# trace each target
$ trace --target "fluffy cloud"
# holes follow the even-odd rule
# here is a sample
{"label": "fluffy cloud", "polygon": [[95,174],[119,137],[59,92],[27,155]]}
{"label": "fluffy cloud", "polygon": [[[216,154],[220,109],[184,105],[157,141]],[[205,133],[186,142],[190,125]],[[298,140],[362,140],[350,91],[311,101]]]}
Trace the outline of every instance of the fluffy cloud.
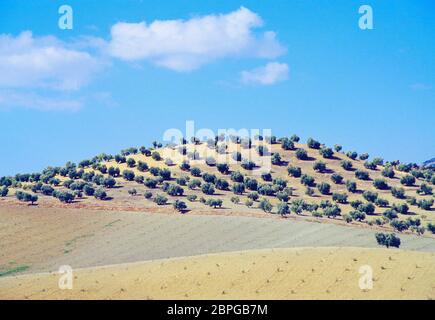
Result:
{"label": "fluffy cloud", "polygon": [[252,84],[269,85],[275,84],[275,83],[286,80],[288,77],[288,65],[284,63],[271,62],[262,67],[257,68],[249,71],[243,71],[241,74],[241,78],[242,82],[247,84],[252,83]]}
{"label": "fluffy cloud", "polygon": [[0,35],[0,88],[16,88],[20,89],[35,88],[41,88],[59,90],[75,90],[79,89],[88,82],[94,73],[101,69],[103,64],[89,53],[85,51],[76,50],[68,46],[54,37],[48,37],[34,38],[31,32],[26,31],[15,37],[8,35]]}
{"label": "fluffy cloud", "polygon": [[118,23],[111,27],[111,40],[109,46],[109,51],[112,56],[128,61],[149,60],[157,65],[177,71],[188,71],[196,69],[214,60],[226,57],[245,56],[264,58],[275,58],[286,51],[277,40],[275,32],[254,33],[253,29],[261,27],[263,22],[260,16],[241,6],[239,10],[226,14],[201,16],[186,20],[157,20],[148,25],[144,22],[136,23]]}

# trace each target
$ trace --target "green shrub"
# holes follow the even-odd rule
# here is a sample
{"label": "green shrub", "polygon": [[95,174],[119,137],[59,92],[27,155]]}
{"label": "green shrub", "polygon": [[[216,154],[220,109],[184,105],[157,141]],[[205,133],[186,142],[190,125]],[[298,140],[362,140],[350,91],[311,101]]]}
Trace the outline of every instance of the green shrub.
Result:
{"label": "green shrub", "polygon": [[387,183],[384,179],[375,179],[373,183],[373,184],[376,189],[383,190],[387,190],[389,189],[389,185]]}
{"label": "green shrub", "polygon": [[368,159],[369,158],[369,154],[368,153],[364,153],[360,155],[359,158],[360,160],[364,161]]}
{"label": "green shrub", "polygon": [[252,200],[253,201],[257,201],[259,199],[259,195],[258,192],[254,191],[255,192],[252,192],[248,194],[248,198]]}
{"label": "green shrub", "polygon": [[159,182],[155,179],[147,178],[146,180],[145,178],[144,184],[146,187],[151,188],[156,188],[156,187],[158,183]]}
{"label": "green shrub", "polygon": [[391,190],[392,195],[396,198],[400,199],[404,199],[405,197],[405,190],[402,188],[400,188],[392,187]]}
{"label": "green shrub", "polygon": [[302,171],[300,167],[291,166],[290,165],[287,169],[289,175],[293,177],[297,178],[301,177]]}
{"label": "green shrub", "polygon": [[284,202],[288,202],[289,198],[289,195],[287,193],[280,191],[282,192],[278,192],[277,191],[276,196],[280,201]]}
{"label": "green shrub", "polygon": [[134,172],[130,170],[124,170],[122,173],[123,178],[128,181],[133,181],[135,176]]}
{"label": "green shrub", "polygon": [[331,187],[328,183],[324,182],[323,182],[319,184],[318,185],[317,187],[321,194],[326,195],[328,195],[330,193],[330,189]]}
{"label": "green shrub", "polygon": [[234,182],[244,183],[242,182],[244,182],[244,178],[243,174],[242,174],[238,171],[234,171],[236,172],[232,172],[231,176],[231,180]]}
{"label": "green shrub", "polygon": [[335,173],[331,175],[331,180],[336,184],[340,184],[342,183],[344,178],[339,174]]}
{"label": "green shrub", "polygon": [[132,158],[128,158],[126,162],[128,167],[132,168],[135,167],[136,163],[136,161]]}
{"label": "green shrub", "polygon": [[382,171],[382,175],[385,177],[390,178],[394,178],[395,174],[394,169],[391,167],[385,167]]}
{"label": "green shrub", "polygon": [[370,215],[374,213],[375,211],[375,207],[372,202],[371,204],[370,202],[368,203],[364,203],[359,206],[357,210],[363,212],[368,215]]}
{"label": "green shrub", "polygon": [[340,203],[345,204],[347,203],[348,195],[344,193],[345,194],[337,193],[333,193],[332,200],[333,198],[333,201]]}
{"label": "green shrub", "polygon": [[217,169],[221,174],[225,174],[225,175],[229,173],[229,168],[228,164],[222,163],[218,164],[217,165]]}
{"label": "green shrub", "polygon": [[204,173],[202,177],[205,182],[208,183],[212,183],[214,184],[216,182],[217,178],[214,174]]}
{"label": "green shrub", "polygon": [[354,160],[358,157],[358,153],[353,151],[349,151],[346,153],[347,157],[348,157],[353,160]]}
{"label": "green shrub", "polygon": [[405,221],[401,221],[397,219],[395,219],[390,222],[391,227],[399,232],[402,232],[408,229],[409,227],[409,226]]}
{"label": "green shrub", "polygon": [[245,189],[245,185],[242,183],[235,183],[232,188],[232,192],[233,190],[234,194],[236,194],[240,195],[244,193]]}
{"label": "green shrub", "polygon": [[0,197],[6,197],[9,191],[9,190],[6,186],[2,186],[4,187],[0,188]]}
{"label": "green shrub", "polygon": [[246,170],[253,170],[256,166],[256,164],[254,162],[246,160],[243,160],[241,164],[241,167]]}
{"label": "green shrub", "polygon": [[161,205],[166,205],[168,200],[169,199],[162,195],[156,195],[153,201],[158,205],[160,206]]}
{"label": "green shrub", "polygon": [[229,185],[228,181],[227,181],[224,179],[217,179],[215,185],[217,189],[222,190],[227,190],[229,189]]}
{"label": "green shrub", "polygon": [[281,146],[283,150],[293,150],[294,148],[294,144],[292,140],[291,142],[291,140],[287,138],[283,138],[281,141]]}
{"label": "green shrub", "polygon": [[182,212],[186,210],[187,208],[187,206],[185,202],[178,200],[176,200],[173,204],[174,209],[180,212]]}
{"label": "green shrub", "polygon": [[222,207],[223,203],[224,202],[220,199],[209,199],[206,201],[206,205],[210,205],[209,206],[214,208],[215,209],[219,207],[220,208]]}
{"label": "green shrub", "polygon": [[196,194],[190,194],[185,198],[191,202],[195,202],[198,197],[197,198]]}
{"label": "green shrub", "polygon": [[305,194],[305,195],[309,196],[313,196],[315,192],[315,191],[314,189],[310,187],[306,187]]}
{"label": "green shrub", "polygon": [[414,185],[416,180],[414,176],[410,175],[405,175],[407,176],[403,176],[400,181],[401,183],[402,184],[406,186],[412,186]]}
{"label": "green shrub", "polygon": [[353,166],[352,162],[348,160],[344,160],[342,161],[341,162],[341,167],[347,171],[348,171],[352,170]]}
{"label": "green shrub", "polygon": [[357,186],[356,182],[348,180],[347,182],[346,180],[346,187],[349,192],[354,193],[357,191]]}
{"label": "green shrub", "polygon": [[324,162],[320,161],[316,161],[313,165],[313,169],[318,172],[323,173],[325,170],[326,172],[326,164]]}
{"label": "green shrub", "polygon": [[334,151],[330,148],[321,148],[319,152],[322,157],[326,159],[331,159],[333,157],[334,153]]}
{"label": "green shrub", "polygon": [[340,152],[342,150],[342,146],[338,144],[336,144],[334,145],[334,149],[336,152]]}
{"label": "green shrub", "polygon": [[392,247],[394,247],[399,248],[401,244],[401,240],[394,234],[388,234],[380,233],[376,233],[375,236],[376,240],[379,245],[386,246],[387,248]]}
{"label": "green shrub", "polygon": [[377,198],[375,202],[376,205],[380,207],[385,207],[389,206],[389,201],[385,199],[379,198]]}
{"label": "green shrub", "polygon": [[301,178],[301,182],[303,185],[311,187],[315,185],[315,179],[313,177],[306,174],[303,174]]}
{"label": "green shrub", "polygon": [[424,210],[430,210],[434,203],[434,200],[432,199],[427,199],[429,200],[423,199],[417,202],[418,207]]}
{"label": "green shrub", "polygon": [[373,192],[369,191],[365,191],[363,194],[364,199],[370,202],[375,202],[378,197],[378,193]]}
{"label": "green shrub", "polygon": [[171,184],[167,187],[166,191],[168,195],[173,196],[182,196],[184,193],[184,189],[178,185]]}
{"label": "green shrub", "polygon": [[365,220],[366,216],[366,214],[364,212],[356,210],[357,211],[353,211],[349,213],[353,220],[357,221],[361,221]]}
{"label": "green shrub", "polygon": [[213,185],[214,184],[209,183],[205,183],[201,188],[202,192],[205,194],[209,195],[213,195],[215,193],[215,189]]}
{"label": "green shrub", "polygon": [[266,172],[264,173],[262,173],[261,176],[263,180],[267,182],[268,181],[272,181],[272,175],[270,173]]}
{"label": "green shrub", "polygon": [[183,171],[189,171],[190,169],[190,165],[188,161],[183,161],[180,165],[180,169]]}
{"label": "green shrub", "polygon": [[337,205],[333,205],[325,208],[324,207],[323,214],[329,218],[334,218],[341,215],[341,210]]}
{"label": "green shrub", "polygon": [[295,134],[291,136],[290,139],[292,142],[296,143],[300,141],[300,137]]}
{"label": "green shrub", "polygon": [[196,179],[191,179],[193,180],[189,181],[188,186],[189,189],[193,190],[197,188],[200,188],[202,184],[200,180]]}
{"label": "green shrub", "polygon": [[426,183],[422,183],[417,191],[418,194],[429,195],[431,195],[433,191],[432,187],[428,186]]}
{"label": "green shrub", "polygon": [[355,171],[355,176],[357,179],[364,180],[369,180],[370,178],[369,173],[366,171],[362,170],[359,170]]}
{"label": "green shrub", "polygon": [[296,150],[295,154],[297,159],[302,160],[306,160],[308,159],[308,155],[306,150],[301,148],[300,148]]}
{"label": "green shrub", "polygon": [[95,198],[101,200],[106,200],[107,198],[107,194],[103,188],[97,188],[99,189],[95,190],[94,195]]}
{"label": "green shrub", "polygon": [[312,138],[310,138],[307,140],[307,144],[309,148],[315,149],[319,149],[321,145],[320,142],[317,141]]}
{"label": "green shrub", "polygon": [[160,152],[154,151],[153,151],[151,155],[152,159],[154,159],[156,161],[161,161],[162,159],[160,154],[158,153]]}
{"label": "green shrub", "polygon": [[397,218],[398,217],[398,213],[393,209],[387,209],[387,210],[383,212],[383,216],[389,220],[392,220]]}
{"label": "green shrub", "polygon": [[93,196],[95,192],[95,190],[92,186],[88,185],[85,185],[83,189],[84,192],[86,196]]}
{"label": "green shrub", "polygon": [[273,208],[272,204],[266,199],[261,199],[259,203],[258,208],[262,209],[265,212],[271,212]]}
{"label": "green shrub", "polygon": [[153,195],[152,193],[148,191],[149,192],[145,192],[144,195],[144,197],[147,199],[151,199]]}
{"label": "green shrub", "polygon": [[281,165],[282,160],[280,154],[278,153],[273,153],[271,159],[272,164],[275,165]]}
{"label": "green shrub", "polygon": [[133,188],[131,189],[129,189],[128,192],[129,195],[133,196],[137,195],[137,190]]}
{"label": "green shrub", "polygon": [[281,215],[282,216],[286,216],[284,215],[290,214],[290,208],[288,204],[283,202],[282,202],[278,204],[277,209],[277,213]]}
{"label": "green shrub", "polygon": [[258,188],[258,184],[257,180],[253,178],[247,177],[244,182],[246,188],[252,191],[256,191]]}
{"label": "green shrub", "polygon": [[405,203],[400,203],[402,204],[393,204],[392,209],[401,214],[407,214],[409,210],[409,206]]}
{"label": "green shrub", "polygon": [[190,169],[190,172],[192,176],[199,177],[201,176],[201,171],[198,167],[194,167]]}

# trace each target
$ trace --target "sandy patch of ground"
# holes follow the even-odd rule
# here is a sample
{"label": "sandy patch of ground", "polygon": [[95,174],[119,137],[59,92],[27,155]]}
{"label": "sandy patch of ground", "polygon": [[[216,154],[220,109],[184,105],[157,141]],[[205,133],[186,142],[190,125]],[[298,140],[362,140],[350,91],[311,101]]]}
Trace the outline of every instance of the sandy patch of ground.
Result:
{"label": "sandy patch of ground", "polygon": [[[435,254],[397,250],[352,248],[298,248],[294,249],[279,249],[241,252],[183,258],[78,270],[73,273],[73,290],[60,290],[58,286],[59,274],[40,274],[12,277],[0,279],[0,299],[7,299],[433,299],[435,295]],[[362,290],[359,285],[359,280],[363,275],[359,273],[361,266],[371,266],[373,273],[371,278],[367,273],[368,279],[373,279],[373,289]]]}

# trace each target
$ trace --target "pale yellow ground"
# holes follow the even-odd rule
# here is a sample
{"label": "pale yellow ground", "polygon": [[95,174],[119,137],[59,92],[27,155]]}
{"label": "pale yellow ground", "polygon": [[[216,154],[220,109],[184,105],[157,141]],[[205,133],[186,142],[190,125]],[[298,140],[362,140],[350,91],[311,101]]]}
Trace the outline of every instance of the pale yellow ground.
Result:
{"label": "pale yellow ground", "polygon": [[[274,249],[181,258],[99,268],[78,270],[74,273],[74,290],[60,290],[58,286],[59,274],[47,274],[29,275],[0,279],[0,299],[433,299],[435,295],[435,254],[388,249],[337,248],[307,248],[305,249]],[[361,290],[359,286],[360,267],[369,265],[373,270],[373,290]]]}

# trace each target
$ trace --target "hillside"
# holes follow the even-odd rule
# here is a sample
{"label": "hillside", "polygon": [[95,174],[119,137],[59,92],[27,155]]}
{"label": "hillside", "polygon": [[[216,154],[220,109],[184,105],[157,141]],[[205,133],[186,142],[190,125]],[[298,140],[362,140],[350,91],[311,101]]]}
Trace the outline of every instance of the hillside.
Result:
{"label": "hillside", "polygon": [[[88,269],[76,270],[72,290],[60,290],[57,285],[58,274],[36,274],[0,279],[0,299],[190,299],[389,299],[433,299],[435,295],[434,287],[435,271],[435,255],[431,253],[392,251],[383,249],[339,248],[308,248],[304,249],[282,249],[250,251],[152,261],[143,263],[127,264]],[[373,274],[373,288],[361,290],[359,283],[361,266],[371,266]]]}
{"label": "hillside", "polygon": [[435,158],[431,158],[433,159],[428,160],[424,162],[423,162],[422,166],[425,167],[429,168],[430,167],[435,167]]}
{"label": "hillside", "polygon": [[[308,144],[300,144],[297,139],[282,138],[259,150],[264,141],[260,139],[251,141],[251,145],[244,140],[232,139],[192,143],[183,145],[152,148],[130,148],[115,156],[103,154],[92,159],[83,161],[78,165],[69,163],[63,168],[49,167],[40,174],[24,174],[1,178],[0,183],[8,187],[8,195],[0,199],[1,203],[19,203],[15,195],[21,193],[21,200],[25,202],[31,200],[30,193],[38,196],[37,206],[50,207],[63,207],[114,210],[139,211],[152,209],[157,212],[180,212],[186,214],[201,214],[263,216],[293,216],[299,219],[306,219],[407,232],[423,233],[428,227],[433,231],[434,217],[432,186],[435,182],[435,173],[431,170],[398,163],[387,163],[380,159],[367,160],[369,155],[352,152],[342,153],[340,146],[332,150],[311,139]],[[270,176],[261,174],[267,172],[250,165],[272,162]]]}

